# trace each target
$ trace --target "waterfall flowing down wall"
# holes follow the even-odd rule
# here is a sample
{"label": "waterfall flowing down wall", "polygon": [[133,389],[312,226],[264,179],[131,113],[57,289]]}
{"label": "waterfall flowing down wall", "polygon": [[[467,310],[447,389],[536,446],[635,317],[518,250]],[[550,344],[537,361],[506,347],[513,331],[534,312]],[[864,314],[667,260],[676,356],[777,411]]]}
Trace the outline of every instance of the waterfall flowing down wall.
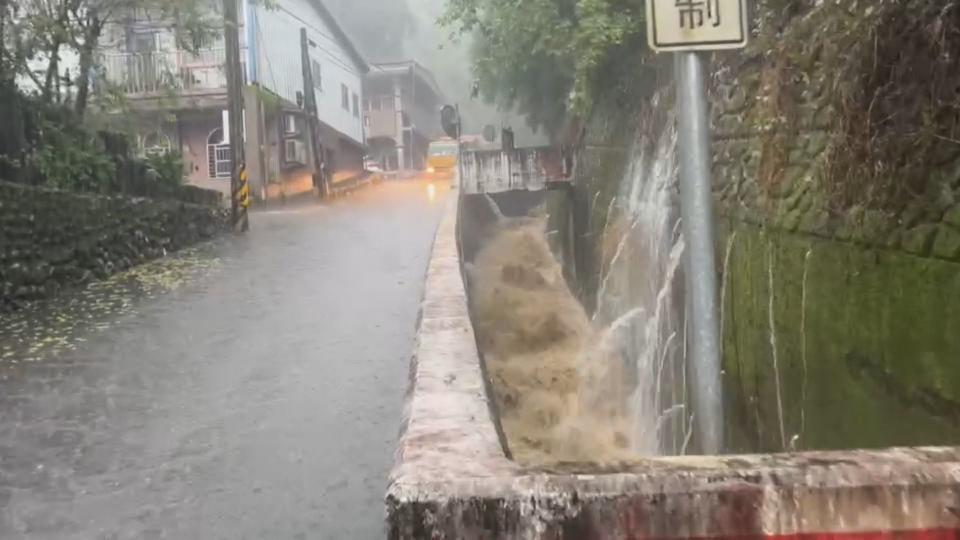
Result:
{"label": "waterfall flowing down wall", "polygon": [[687,406],[687,387],[684,374],[685,348],[685,314],[680,266],[684,248],[680,227],[677,186],[676,133],[671,117],[657,139],[642,137],[634,143],[617,196],[611,201],[602,233],[603,265],[594,323],[606,329],[597,347],[602,353],[582,361],[585,398],[613,395],[602,374],[610,370],[619,371],[621,367],[600,365],[606,359],[615,358],[623,363],[624,378],[612,384],[627,384],[626,416],[632,421],[632,450],[641,455],[674,455],[687,453],[693,418]]}

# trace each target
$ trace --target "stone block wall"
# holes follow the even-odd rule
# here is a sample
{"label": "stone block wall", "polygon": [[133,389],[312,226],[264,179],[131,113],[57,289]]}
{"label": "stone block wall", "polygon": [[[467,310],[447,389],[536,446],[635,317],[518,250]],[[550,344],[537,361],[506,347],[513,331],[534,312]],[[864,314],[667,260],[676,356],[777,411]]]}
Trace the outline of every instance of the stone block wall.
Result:
{"label": "stone block wall", "polygon": [[[724,366],[731,451],[766,451],[960,443],[960,228],[960,145],[953,133],[958,116],[940,87],[954,82],[947,68],[959,41],[960,12],[926,0],[902,0],[881,4],[856,0],[845,4],[799,0],[761,0],[754,7],[754,36],[747,50],[712,55],[710,66],[715,192],[718,211],[718,269],[724,285]],[[639,159],[638,147],[654,144],[672,126],[673,83],[669,57],[626,63],[585,124],[578,163],[577,226],[578,280],[585,303],[591,306],[616,247],[617,223],[614,197],[626,198],[625,180],[631,160]],[[897,27],[915,38],[890,39]]]}
{"label": "stone block wall", "polygon": [[219,207],[198,205],[174,200],[160,200],[119,196],[97,196],[37,188],[0,181],[0,293],[0,310],[9,309],[23,302],[56,295],[61,289],[74,287],[95,279],[100,279],[216,235],[226,228],[226,215]]}
{"label": "stone block wall", "polygon": [[[844,8],[828,2],[813,6],[803,0],[759,2],[757,22],[760,32],[746,51],[715,56],[712,89],[716,192],[724,213],[754,224],[923,256],[960,262],[960,143],[952,137],[957,124],[956,93],[960,79],[941,82],[939,70],[956,71],[956,59],[939,66],[911,67],[912,73],[899,73],[906,66],[929,63],[928,54],[948,55],[960,47],[960,13],[936,12],[922,19],[930,0],[897,0],[878,10],[875,2],[854,1]],[[945,45],[938,35],[883,43],[885,26],[901,24],[901,31],[934,32],[910,25],[940,25]],[[944,83],[951,84],[949,104],[925,104],[926,94],[939,92]],[[919,18],[912,23],[904,10]],[[796,9],[777,12],[789,4]],[[943,117],[920,118],[927,114]]]}

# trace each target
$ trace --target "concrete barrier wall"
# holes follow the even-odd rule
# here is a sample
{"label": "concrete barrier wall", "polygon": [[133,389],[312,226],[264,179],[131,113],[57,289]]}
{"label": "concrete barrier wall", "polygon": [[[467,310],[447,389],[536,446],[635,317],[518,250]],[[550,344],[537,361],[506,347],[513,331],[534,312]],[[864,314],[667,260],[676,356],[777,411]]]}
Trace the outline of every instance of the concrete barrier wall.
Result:
{"label": "concrete barrier wall", "polygon": [[643,459],[602,469],[586,464],[566,464],[549,470],[524,468],[507,458],[497,433],[470,318],[457,241],[457,204],[450,205],[439,229],[429,267],[400,440],[386,498],[388,535],[392,539],[446,538],[451,539],[514,538],[534,539],[835,537],[868,538],[927,538],[960,539],[960,448],[926,448],[768,455]]}

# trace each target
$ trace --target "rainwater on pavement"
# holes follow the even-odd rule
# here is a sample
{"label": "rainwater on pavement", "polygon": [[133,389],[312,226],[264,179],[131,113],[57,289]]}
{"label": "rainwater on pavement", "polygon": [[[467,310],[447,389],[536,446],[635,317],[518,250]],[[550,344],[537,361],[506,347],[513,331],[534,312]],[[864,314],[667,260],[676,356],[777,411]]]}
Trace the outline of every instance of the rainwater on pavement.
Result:
{"label": "rainwater on pavement", "polygon": [[383,494],[396,440],[425,269],[447,189],[428,190],[425,181],[384,182],[327,205],[306,201],[253,214],[253,232],[200,246],[61,298],[0,319],[0,539],[374,539],[383,537]]}

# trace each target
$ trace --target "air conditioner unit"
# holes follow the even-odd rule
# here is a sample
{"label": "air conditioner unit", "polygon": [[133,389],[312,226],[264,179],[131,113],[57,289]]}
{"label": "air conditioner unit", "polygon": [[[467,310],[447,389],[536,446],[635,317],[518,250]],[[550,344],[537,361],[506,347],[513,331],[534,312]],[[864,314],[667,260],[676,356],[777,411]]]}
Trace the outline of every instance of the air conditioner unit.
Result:
{"label": "air conditioner unit", "polygon": [[307,147],[302,141],[296,140],[287,140],[285,143],[285,161],[288,163],[307,164]]}
{"label": "air conditioner unit", "polygon": [[290,135],[299,133],[299,129],[297,116],[292,114],[288,114],[284,116],[284,130],[285,134]]}

